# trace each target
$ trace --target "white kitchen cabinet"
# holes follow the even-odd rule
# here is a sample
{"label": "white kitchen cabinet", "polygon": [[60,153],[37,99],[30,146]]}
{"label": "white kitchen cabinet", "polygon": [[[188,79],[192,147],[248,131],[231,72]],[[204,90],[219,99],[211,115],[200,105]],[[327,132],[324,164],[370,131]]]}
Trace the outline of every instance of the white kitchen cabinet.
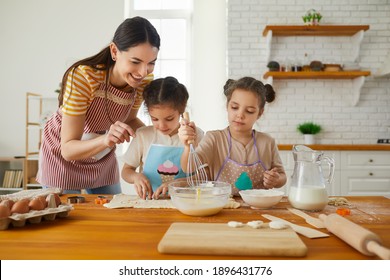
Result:
{"label": "white kitchen cabinet", "polygon": [[[335,172],[334,179],[331,185],[327,186],[328,194],[332,196],[341,196],[376,195],[390,195],[390,151],[335,151],[327,150],[323,153],[335,159]],[[280,154],[287,176],[288,181],[283,188],[287,193],[289,184],[294,168],[294,163],[293,156],[291,151],[281,150]],[[324,165],[323,170],[325,177],[328,173],[328,167]]]}
{"label": "white kitchen cabinet", "polygon": [[341,165],[342,169],[341,184],[341,195],[390,195],[390,152],[386,151],[341,151]]}

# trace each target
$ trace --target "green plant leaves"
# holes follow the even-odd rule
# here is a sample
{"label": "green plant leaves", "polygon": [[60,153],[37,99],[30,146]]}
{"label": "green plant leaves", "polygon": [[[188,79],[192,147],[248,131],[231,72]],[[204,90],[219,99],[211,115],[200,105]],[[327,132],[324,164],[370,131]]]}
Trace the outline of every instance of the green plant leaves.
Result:
{"label": "green plant leaves", "polygon": [[312,122],[305,122],[297,125],[297,130],[303,134],[316,134],[320,132],[321,132],[322,128],[321,126]]}

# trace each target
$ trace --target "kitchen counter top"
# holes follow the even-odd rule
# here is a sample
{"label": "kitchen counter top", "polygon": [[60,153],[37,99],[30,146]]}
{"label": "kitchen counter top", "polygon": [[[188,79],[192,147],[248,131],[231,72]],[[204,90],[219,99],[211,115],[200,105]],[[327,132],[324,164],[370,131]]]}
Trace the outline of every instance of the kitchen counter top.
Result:
{"label": "kitchen counter top", "polygon": [[[314,150],[325,150],[358,151],[390,151],[390,144],[316,144],[312,145],[305,145],[307,146]],[[279,150],[292,150],[293,144],[279,144],[278,146]]]}
{"label": "kitchen counter top", "polygon": [[[197,217],[187,216],[174,209],[136,209],[132,208],[108,209],[101,205],[94,204],[95,195],[84,195],[86,199],[85,203],[74,204],[74,210],[70,211],[68,216],[50,221],[43,221],[37,224],[27,224],[22,227],[10,227],[6,230],[0,232],[0,260],[7,260],[29,259],[50,260],[86,259],[91,260],[101,259],[106,260],[151,260],[155,259],[188,260],[200,259],[205,260],[243,259],[248,260],[259,259],[284,259],[273,257],[262,257],[160,254],[156,248],[171,224],[175,222],[220,223],[226,223],[233,220],[244,222],[255,220],[261,220],[268,222],[261,214],[269,214],[277,216],[298,224],[310,227],[303,219],[290,213],[286,208],[290,206],[286,197],[272,209],[264,210],[252,209],[245,205],[237,209],[224,209],[216,215],[208,217]],[[384,246],[390,248],[390,199],[378,196],[374,197],[346,197],[352,205],[351,214],[348,219],[370,230],[380,236]],[[285,259],[311,259],[320,260],[353,259],[379,259],[364,255],[359,252],[331,233],[328,238],[311,239],[298,235],[308,248],[308,254],[304,257],[283,258]],[[311,215],[335,213],[337,207],[329,205],[322,211]],[[65,204],[68,196],[64,195],[61,199]],[[320,230],[326,232],[326,228]]]}

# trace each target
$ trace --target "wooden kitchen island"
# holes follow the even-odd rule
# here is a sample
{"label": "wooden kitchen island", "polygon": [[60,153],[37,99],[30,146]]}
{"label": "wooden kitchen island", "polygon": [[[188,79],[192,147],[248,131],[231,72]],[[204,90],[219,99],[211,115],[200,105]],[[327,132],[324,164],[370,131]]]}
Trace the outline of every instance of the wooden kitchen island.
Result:
{"label": "wooden kitchen island", "polygon": [[[114,209],[109,209],[94,203],[96,195],[83,195],[86,199],[85,203],[74,204],[74,210],[70,211],[68,216],[50,221],[43,220],[37,224],[28,223],[22,227],[11,227],[0,232],[0,260],[152,260],[217,260],[240,259],[244,260],[265,259],[269,260],[282,259],[336,260],[343,259],[379,259],[375,257],[365,256],[332,234],[326,238],[311,239],[298,235],[308,248],[307,257],[299,258],[254,257],[238,256],[185,255],[162,254],[158,252],[157,247],[160,241],[171,224],[175,222],[220,223],[226,223],[233,220],[244,222],[255,220],[262,220],[268,223],[260,214],[270,214],[298,224],[310,227],[303,219],[290,213],[286,208],[290,206],[285,196],[278,205],[268,210],[254,210],[243,204],[239,209],[224,209],[215,216],[205,217],[195,217],[187,216],[174,209],[136,209],[132,208]],[[346,197],[352,205],[351,214],[347,218],[379,235],[386,247],[390,248],[390,199],[381,196],[365,197]],[[335,212],[337,207],[328,205],[321,213],[329,214]],[[65,194],[61,199],[64,204],[68,201]],[[327,232],[326,228],[320,231]],[[319,216],[316,212],[313,216]]]}

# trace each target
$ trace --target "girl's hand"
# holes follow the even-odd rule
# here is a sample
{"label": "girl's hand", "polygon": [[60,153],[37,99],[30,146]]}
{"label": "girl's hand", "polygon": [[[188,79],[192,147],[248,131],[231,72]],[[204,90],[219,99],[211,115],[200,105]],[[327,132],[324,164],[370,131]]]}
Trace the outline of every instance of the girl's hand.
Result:
{"label": "girl's hand", "polygon": [[162,183],[158,189],[157,187],[157,189],[153,194],[153,199],[159,199],[159,198],[161,194],[163,198],[167,198],[169,197],[168,190],[168,183],[163,183],[163,185]]}
{"label": "girl's hand", "polygon": [[128,125],[122,122],[118,121],[116,122],[110,126],[110,128],[108,132],[105,136],[104,143],[106,146],[111,148],[117,144],[120,144],[124,142],[128,142],[130,141],[130,137],[135,137],[135,134],[132,128]]}
{"label": "girl's hand", "polygon": [[187,120],[183,119],[182,119],[180,123],[180,126],[178,132],[179,138],[181,141],[185,146],[189,146],[190,143],[194,143],[195,142],[197,137],[196,132],[195,126],[194,122],[188,122]]}
{"label": "girl's hand", "polygon": [[264,178],[263,183],[264,187],[268,189],[276,187],[280,186],[279,185],[280,177],[281,177],[277,169],[278,168],[273,168],[273,169],[265,171],[263,175],[264,175]]}
{"label": "girl's hand", "polygon": [[141,173],[138,173],[134,175],[134,186],[139,197],[145,200],[146,198],[151,199],[152,199],[153,194],[153,190],[149,180],[148,179],[145,175]]}

